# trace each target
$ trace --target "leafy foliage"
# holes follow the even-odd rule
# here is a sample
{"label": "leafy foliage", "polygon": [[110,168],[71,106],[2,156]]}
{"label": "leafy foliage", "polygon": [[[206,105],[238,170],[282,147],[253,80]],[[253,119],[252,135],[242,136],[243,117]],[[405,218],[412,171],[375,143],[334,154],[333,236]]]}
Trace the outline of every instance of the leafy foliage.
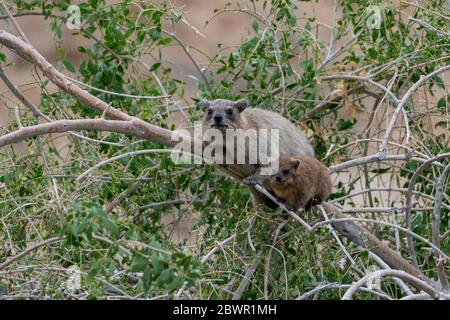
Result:
{"label": "leafy foliage", "polygon": [[[262,260],[242,297],[249,299],[275,298],[292,299],[324,282],[350,284],[357,277],[354,269],[325,227],[311,236],[294,221],[287,222],[274,238],[277,228],[285,222],[278,212],[267,210],[262,216],[253,209],[249,190],[211,166],[175,165],[167,154],[131,155],[104,165],[84,180],[75,180],[79,175],[101,161],[117,155],[141,150],[162,149],[162,145],[113,133],[83,132],[83,136],[103,143],[67,135],[67,149],[59,148],[55,137],[46,137],[44,153],[40,152],[38,139],[29,140],[23,151],[5,147],[0,154],[0,244],[0,261],[48,238],[61,236],[65,241],[51,245],[54,250],[42,248],[7,267],[18,277],[0,276],[0,285],[7,288],[11,296],[20,297],[83,298],[96,299],[114,296],[129,298],[174,297],[226,299],[238,285],[255,256],[253,246],[270,260]],[[379,89],[362,82],[337,78],[326,80],[326,75],[350,75],[367,77],[388,87],[398,98],[422,76],[449,62],[449,39],[408,19],[403,7],[397,7],[389,1],[368,1],[382,10],[380,29],[367,28],[367,0],[341,0],[331,42],[317,38],[317,29],[326,28],[313,17],[299,17],[298,8],[306,2],[289,0],[252,0],[242,4],[229,4],[214,11],[205,21],[205,26],[232,12],[239,12],[252,23],[239,45],[230,49],[217,42],[217,53],[208,59],[203,77],[193,74],[199,88],[193,102],[203,98],[248,98],[253,105],[279,112],[307,132],[319,158],[329,165],[364,155],[379,144],[393,102]],[[164,59],[165,47],[180,45],[178,35],[171,28],[189,19],[181,8],[173,7],[169,1],[150,2],[125,0],[113,5],[101,0],[80,1],[82,28],[73,32],[91,40],[91,45],[77,47],[84,60],[77,66],[67,56],[62,34],[70,1],[17,0],[15,12],[38,12],[50,23],[58,59],[56,66],[69,76],[89,85],[86,90],[121,110],[159,126],[173,129],[169,116],[180,104],[170,99],[135,99],[130,96],[169,96],[185,101],[186,79],[176,79],[173,63]],[[420,163],[410,160],[389,165],[377,163],[336,175],[334,192],[330,198],[344,207],[379,207],[402,208],[405,197],[370,192],[361,197],[338,199],[358,190],[383,186],[405,188]],[[449,99],[446,80],[439,75],[422,88],[429,102],[410,101],[407,106],[409,128],[414,138],[409,145],[423,157],[449,152]],[[53,119],[100,117],[65,92],[47,90],[47,80],[41,79],[37,83],[42,92],[39,109]],[[437,31],[449,32],[449,13],[440,11],[445,1],[431,0],[410,8],[412,18],[424,21]],[[421,174],[413,190],[428,195],[435,195],[434,181],[442,174],[442,167],[429,166]],[[431,213],[424,210],[413,213],[413,231],[431,239]],[[428,275],[435,277],[435,262],[424,243],[416,243],[420,264]],[[344,243],[363,270],[373,264],[366,253],[350,243]],[[82,286],[74,291],[67,286],[69,265],[81,269]],[[233,234],[237,236],[204,264],[200,260],[218,243]],[[441,235],[449,230],[449,209],[443,206],[440,227]],[[390,228],[374,228],[378,235],[393,244],[395,235]],[[343,295],[344,289],[323,291],[319,298],[337,299]],[[402,294],[397,286],[388,281],[382,289],[395,298]],[[110,211],[105,209],[112,200],[131,189],[135,189]],[[187,110],[189,124],[202,116],[197,107]],[[188,237],[176,238],[182,225],[190,227]],[[418,198],[418,209],[434,203],[427,198]],[[441,249],[450,253],[449,236],[443,239]],[[22,119],[23,125],[36,124],[31,114]],[[406,258],[409,254],[402,239],[399,250]],[[311,111],[328,101],[330,105],[311,115]],[[447,186],[443,202],[449,204],[450,190]],[[17,123],[11,122],[5,130],[17,130]],[[305,219],[311,222],[316,218],[305,212]],[[374,297],[362,292],[358,298]],[[392,146],[391,152],[405,152]],[[15,107],[6,103],[12,114]],[[174,204],[167,201],[185,199]]]}

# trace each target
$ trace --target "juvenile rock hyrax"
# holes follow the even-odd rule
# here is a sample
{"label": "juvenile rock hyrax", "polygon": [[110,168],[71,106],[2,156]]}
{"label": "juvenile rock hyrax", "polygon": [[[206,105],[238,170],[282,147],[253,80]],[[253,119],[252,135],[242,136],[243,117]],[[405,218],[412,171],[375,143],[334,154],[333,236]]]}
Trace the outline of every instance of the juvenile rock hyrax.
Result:
{"label": "juvenile rock hyrax", "polygon": [[294,156],[296,157],[281,156],[279,159],[279,169],[275,174],[268,176],[262,176],[257,173],[243,180],[243,183],[250,184],[262,183],[264,179],[270,187],[273,193],[283,202],[288,206],[296,211],[300,208],[309,210],[311,206],[319,204],[327,198],[331,192],[332,186],[332,181],[328,169],[319,160],[305,156]]}
{"label": "juvenile rock hyrax", "polygon": [[[279,135],[278,151],[280,155],[290,156],[299,155],[305,155],[310,157],[314,157],[314,151],[306,136],[292,123],[281,115],[277,113],[257,108],[248,108],[248,102],[244,99],[233,101],[222,99],[212,100],[214,101],[203,100],[199,103],[204,114],[202,124],[203,135],[210,129],[218,129],[225,135],[227,129],[244,129],[242,130],[253,129],[257,130],[264,129],[269,131],[273,129],[278,129]],[[236,157],[240,150],[234,150],[233,154],[235,158],[234,164],[227,164],[220,166],[226,171],[236,178],[243,179],[251,175],[255,174],[261,163],[251,164],[250,162],[238,163]],[[271,201],[251,187],[252,192],[255,204],[264,203],[272,207],[276,207]],[[226,145],[225,137],[222,142],[225,152],[233,151]],[[244,158],[248,161],[249,157],[247,153]],[[270,186],[264,185],[270,192]],[[246,147],[246,152],[251,150]]]}

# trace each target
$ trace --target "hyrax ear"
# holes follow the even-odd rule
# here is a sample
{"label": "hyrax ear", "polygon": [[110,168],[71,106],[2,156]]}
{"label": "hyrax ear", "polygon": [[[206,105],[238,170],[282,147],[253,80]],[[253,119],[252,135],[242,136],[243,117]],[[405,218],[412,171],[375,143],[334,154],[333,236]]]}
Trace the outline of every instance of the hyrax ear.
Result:
{"label": "hyrax ear", "polygon": [[211,103],[209,100],[203,99],[202,99],[199,104],[200,108],[201,108],[202,112],[206,112],[209,107],[210,107]]}
{"label": "hyrax ear", "polygon": [[293,159],[292,158],[291,163],[293,169],[297,169],[299,166],[301,162],[299,159]]}
{"label": "hyrax ear", "polygon": [[240,112],[244,111],[248,106],[248,101],[245,99],[241,99],[235,102],[234,103],[234,107]]}

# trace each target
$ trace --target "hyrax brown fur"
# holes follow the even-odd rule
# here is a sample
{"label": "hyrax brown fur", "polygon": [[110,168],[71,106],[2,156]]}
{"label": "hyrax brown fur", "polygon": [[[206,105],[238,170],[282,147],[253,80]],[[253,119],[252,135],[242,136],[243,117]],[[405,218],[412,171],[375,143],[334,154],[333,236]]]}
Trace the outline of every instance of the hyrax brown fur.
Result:
{"label": "hyrax brown fur", "polygon": [[[203,134],[209,129],[219,129],[224,135],[227,129],[253,129],[257,130],[264,129],[270,130],[275,129],[279,129],[279,140],[278,151],[280,155],[292,156],[297,155],[306,155],[310,157],[314,157],[314,150],[307,138],[295,125],[281,115],[277,113],[257,108],[249,108],[247,100],[243,99],[236,101],[221,99],[211,101],[205,100],[200,101],[200,106],[204,114],[203,118],[202,127]],[[236,160],[237,150],[234,150],[235,164],[231,165],[224,165],[221,167],[237,179],[242,179],[256,173],[260,163],[254,164],[247,163],[241,164],[237,164]],[[276,206],[267,198],[251,187],[255,204],[264,203],[272,207]],[[270,190],[270,186],[265,185],[266,188]],[[222,148],[227,149],[226,143]]]}
{"label": "hyrax brown fur", "polygon": [[305,156],[294,156],[296,157],[281,156],[279,159],[279,165],[278,170],[275,174],[267,176],[262,176],[257,173],[243,181],[248,184],[261,183],[263,180],[267,182],[273,192],[278,198],[288,206],[296,211],[300,208],[309,210],[311,206],[319,204],[327,198],[331,192],[332,186],[332,181],[328,169],[319,160]]}

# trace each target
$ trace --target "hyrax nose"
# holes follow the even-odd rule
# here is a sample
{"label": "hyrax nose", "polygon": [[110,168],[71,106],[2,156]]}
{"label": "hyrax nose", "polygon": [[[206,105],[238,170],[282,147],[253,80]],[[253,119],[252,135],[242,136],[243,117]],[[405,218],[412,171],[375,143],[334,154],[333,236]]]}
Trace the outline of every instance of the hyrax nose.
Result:
{"label": "hyrax nose", "polygon": [[221,123],[223,120],[223,116],[221,115],[215,115],[214,117],[214,121],[217,123]]}
{"label": "hyrax nose", "polygon": [[279,182],[283,181],[282,180],[282,177],[279,175],[276,176],[276,181]]}

